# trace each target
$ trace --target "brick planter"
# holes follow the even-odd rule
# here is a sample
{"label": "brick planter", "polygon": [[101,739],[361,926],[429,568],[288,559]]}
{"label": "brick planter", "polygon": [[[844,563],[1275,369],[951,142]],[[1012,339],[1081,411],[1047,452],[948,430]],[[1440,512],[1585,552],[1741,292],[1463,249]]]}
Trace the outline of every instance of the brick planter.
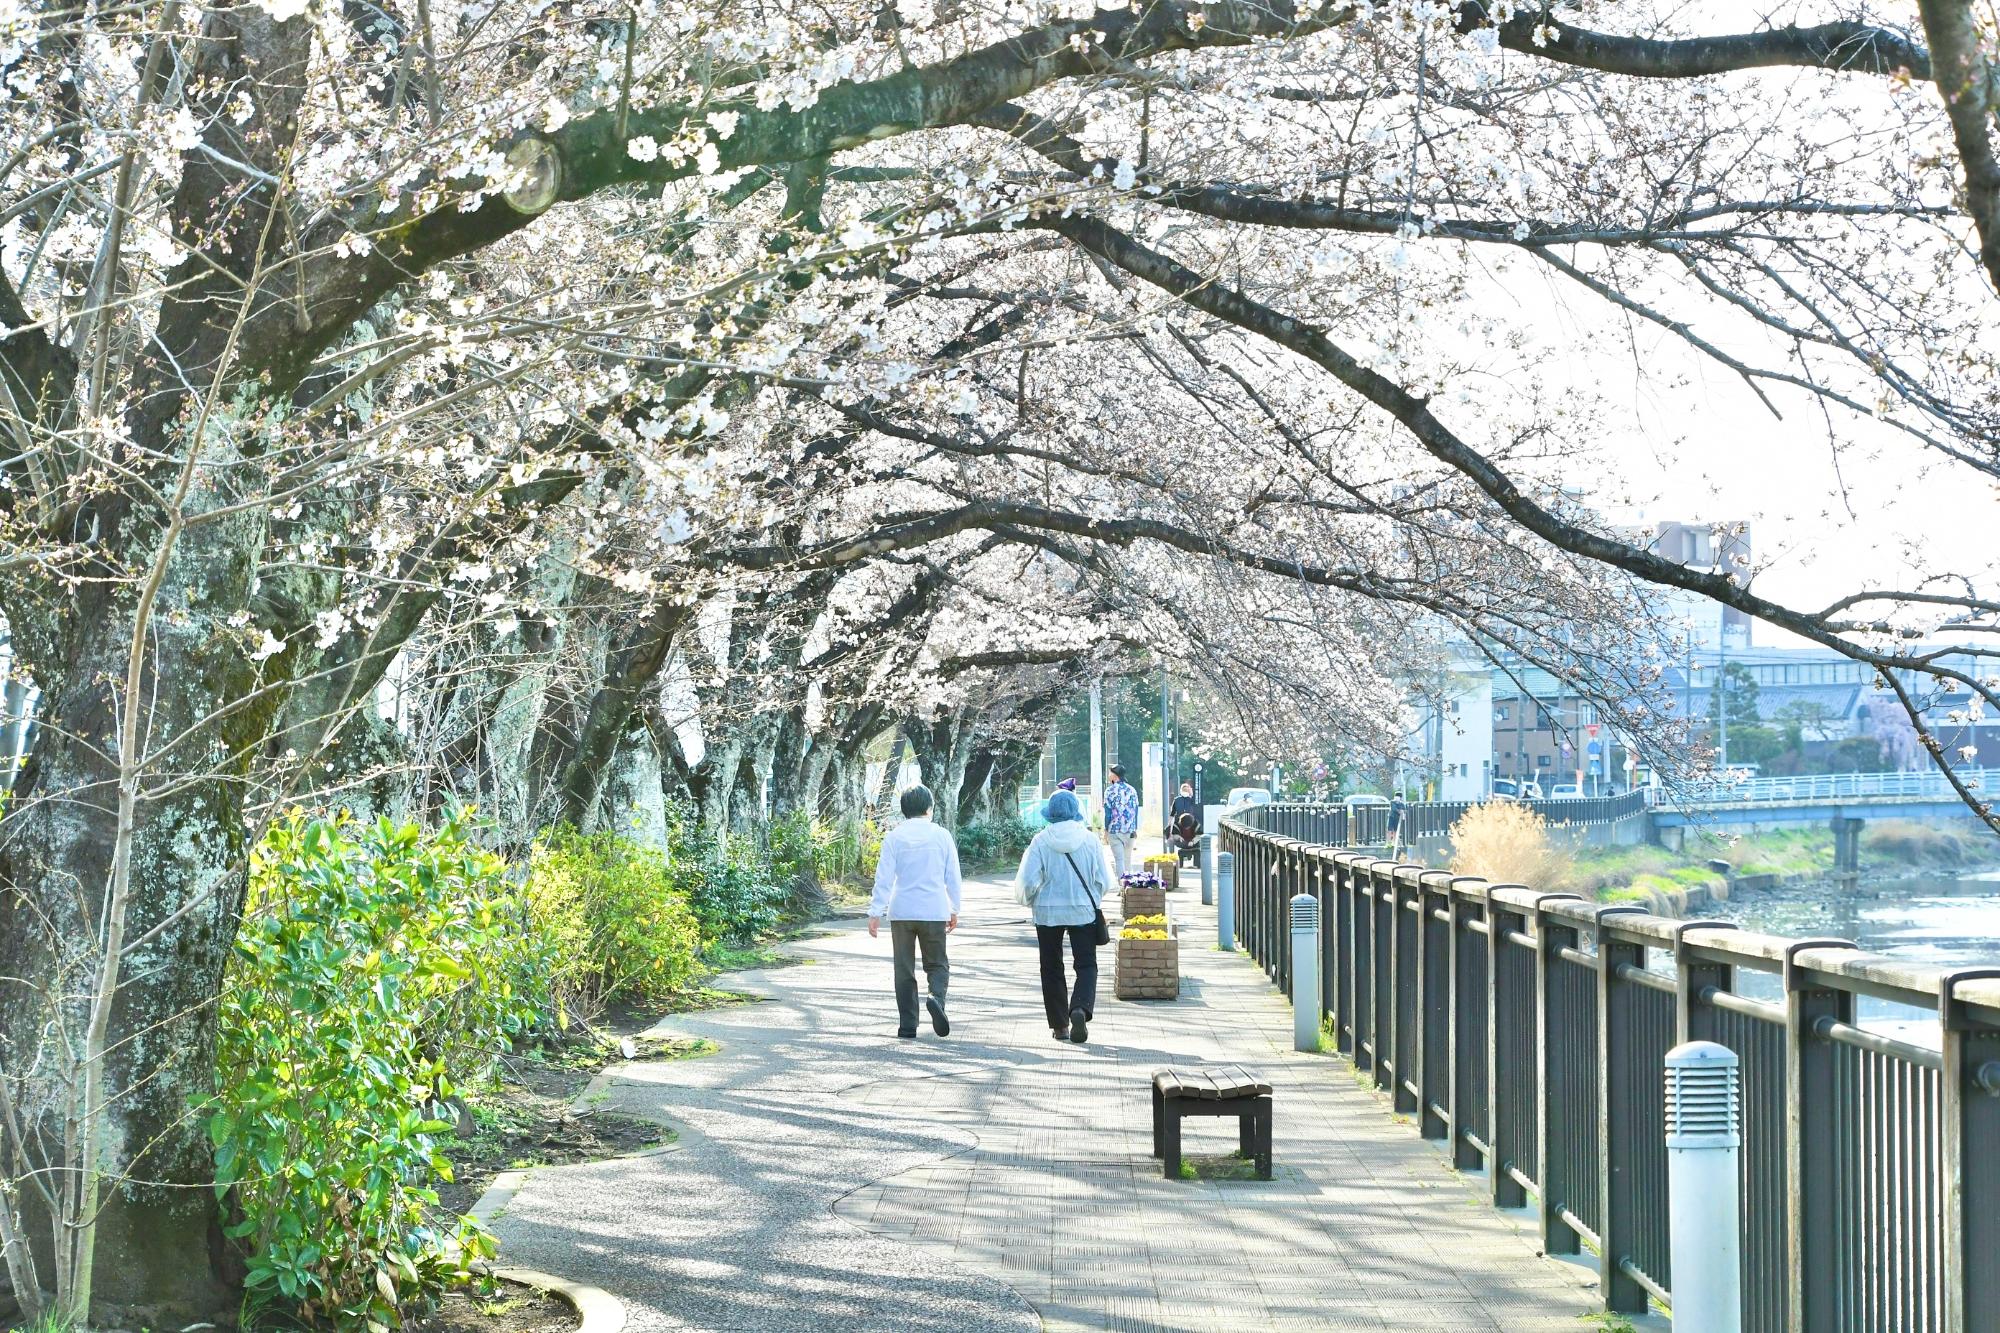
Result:
{"label": "brick planter", "polygon": [[1117,939],[1115,995],[1120,1000],[1175,1000],[1179,993],[1179,942],[1176,929],[1170,922],[1166,939]]}
{"label": "brick planter", "polygon": [[1178,858],[1169,861],[1147,863],[1146,869],[1160,878],[1166,891],[1171,892],[1178,890]]}
{"label": "brick planter", "polygon": [[1121,890],[1120,919],[1143,915],[1162,915],[1166,913],[1164,888],[1149,888],[1127,887]]}

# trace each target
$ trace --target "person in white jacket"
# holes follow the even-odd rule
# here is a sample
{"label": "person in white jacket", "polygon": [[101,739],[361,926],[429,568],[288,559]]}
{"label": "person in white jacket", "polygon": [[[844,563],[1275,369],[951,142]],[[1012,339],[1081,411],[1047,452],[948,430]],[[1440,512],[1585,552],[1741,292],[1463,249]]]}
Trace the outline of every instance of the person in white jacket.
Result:
{"label": "person in white jacket", "polygon": [[919,947],[929,992],[925,1000],[935,1034],[946,1037],[952,1029],[945,1008],[950,968],[947,953],[947,934],[956,929],[962,896],[961,867],[953,836],[932,820],[933,797],[922,785],[903,791],[899,804],[905,819],[885,837],[881,845],[868,924],[869,936],[877,938],[882,920],[890,920],[900,1039],[917,1036],[917,955]]}
{"label": "person in white jacket", "polygon": [[[1038,942],[1044,1006],[1053,1037],[1060,1041],[1086,1042],[1089,1023],[1094,1016],[1097,976],[1095,922],[1103,900],[1114,885],[1101,845],[1083,820],[1080,803],[1072,792],[1059,790],[1050,797],[1042,811],[1049,825],[1036,835],[1025,852],[1016,880],[1017,897],[1032,908]],[[1067,987],[1062,952],[1067,938],[1076,969],[1074,987]]]}

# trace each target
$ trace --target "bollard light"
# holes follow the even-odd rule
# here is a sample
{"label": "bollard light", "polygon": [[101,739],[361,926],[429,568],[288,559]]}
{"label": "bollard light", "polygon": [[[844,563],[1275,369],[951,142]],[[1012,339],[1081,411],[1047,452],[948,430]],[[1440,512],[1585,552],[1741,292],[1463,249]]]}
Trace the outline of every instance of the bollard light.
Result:
{"label": "bollard light", "polygon": [[1200,868],[1201,902],[1205,906],[1214,904],[1216,871],[1215,862],[1218,840],[1215,834],[1206,834],[1202,837],[1199,858]]}
{"label": "bollard light", "polygon": [[1234,951],[1234,855],[1228,852],[1219,852],[1216,858],[1216,885],[1218,948],[1223,951]]}
{"label": "bollard light", "polygon": [[1292,1002],[1294,1011],[1295,1051],[1314,1051],[1318,1050],[1321,1019],[1320,1008],[1319,957],[1320,903],[1312,894],[1301,893],[1290,898],[1291,962]]}
{"label": "bollard light", "polygon": [[1670,1256],[1673,1326],[1695,1333],[1739,1333],[1741,1324],[1739,1207],[1741,1132],[1740,1061],[1735,1053],[1715,1042],[1695,1041],[1677,1046],[1666,1055],[1666,1144],[1668,1151]]}

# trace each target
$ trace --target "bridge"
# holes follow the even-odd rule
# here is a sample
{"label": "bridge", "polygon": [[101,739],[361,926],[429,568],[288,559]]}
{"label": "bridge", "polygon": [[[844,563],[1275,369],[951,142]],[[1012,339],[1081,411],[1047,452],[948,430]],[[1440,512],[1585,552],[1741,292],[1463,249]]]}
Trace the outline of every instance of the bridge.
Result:
{"label": "bridge", "polygon": [[[1858,839],[1861,826],[1867,820],[1963,818],[1970,812],[1943,773],[1933,770],[1917,771],[1795,775],[1695,784],[1674,804],[1658,804],[1649,815],[1655,831],[1677,830],[1692,825],[1712,826],[1829,825],[1836,834],[1836,869],[1852,871],[1858,863]],[[2000,769],[1960,770],[1960,777],[1976,792],[1993,792]]]}
{"label": "bridge", "polygon": [[[1346,809],[1275,804],[1224,820],[1219,844],[1233,859],[1238,938],[1272,981],[1290,993],[1293,961],[1288,902],[1301,893],[1317,901],[1319,1009],[1338,1049],[1423,1137],[1437,1141],[1461,1170],[1479,1175],[1494,1206],[1532,1208],[1548,1253],[1594,1256],[1605,1310],[1633,1314],[1673,1301],[1662,1080],[1664,1056],[1677,1043],[1704,1038],[1727,1046],[1741,1058],[1741,1297],[1743,1330],[1975,1330],[2000,1328],[2000,969],[1945,970],[1863,953],[1843,940],[1778,938],[1398,863],[1347,848]],[[1868,996],[1938,1020],[1915,1038],[1860,1027],[1855,1006]]]}

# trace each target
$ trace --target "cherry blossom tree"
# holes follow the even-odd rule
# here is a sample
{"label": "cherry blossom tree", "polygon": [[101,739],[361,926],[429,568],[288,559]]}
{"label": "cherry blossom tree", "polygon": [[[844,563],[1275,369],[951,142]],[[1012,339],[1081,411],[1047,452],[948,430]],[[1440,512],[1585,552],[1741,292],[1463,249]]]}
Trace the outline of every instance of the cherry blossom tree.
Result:
{"label": "cherry blossom tree", "polygon": [[246,847],[289,800],[391,804],[485,797],[517,840],[546,822],[622,818],[647,763],[723,822],[748,798],[808,809],[889,728],[914,734],[957,798],[1069,684],[1162,653],[1233,700],[1244,729],[1304,752],[1329,733],[1384,743],[1385,702],[1443,632],[1560,672],[1631,726],[1683,744],[1656,698],[1670,645],[1645,629],[1640,583],[1690,590],[1872,666],[1920,727],[1935,691],[2000,705],[1986,649],[1943,658],[1920,644],[1945,627],[1991,629],[1999,608],[1966,570],[1805,607],[1757,591],[1755,568],[1688,569],[1619,534],[1603,497],[1564,484],[1608,450],[1602,398],[1559,373],[1579,339],[1511,296],[1530,273],[1615,326],[1655,329],[1749,384],[1773,412],[1821,412],[1831,449],[1905,448],[1945,484],[2000,477],[1991,308],[2000,222],[1991,15],[1964,0],[1881,6],[1794,0],[1750,21],[1726,7],[1478,2],[829,3],[342,5],[306,0],[34,10],[0,8],[0,609],[38,704],[37,736],[0,828],[0,1242],[17,1296],[73,1319],[199,1317],[234,1304],[208,1249],[213,1171],[194,1106],[213,1084],[214,1003],[243,899]]}

